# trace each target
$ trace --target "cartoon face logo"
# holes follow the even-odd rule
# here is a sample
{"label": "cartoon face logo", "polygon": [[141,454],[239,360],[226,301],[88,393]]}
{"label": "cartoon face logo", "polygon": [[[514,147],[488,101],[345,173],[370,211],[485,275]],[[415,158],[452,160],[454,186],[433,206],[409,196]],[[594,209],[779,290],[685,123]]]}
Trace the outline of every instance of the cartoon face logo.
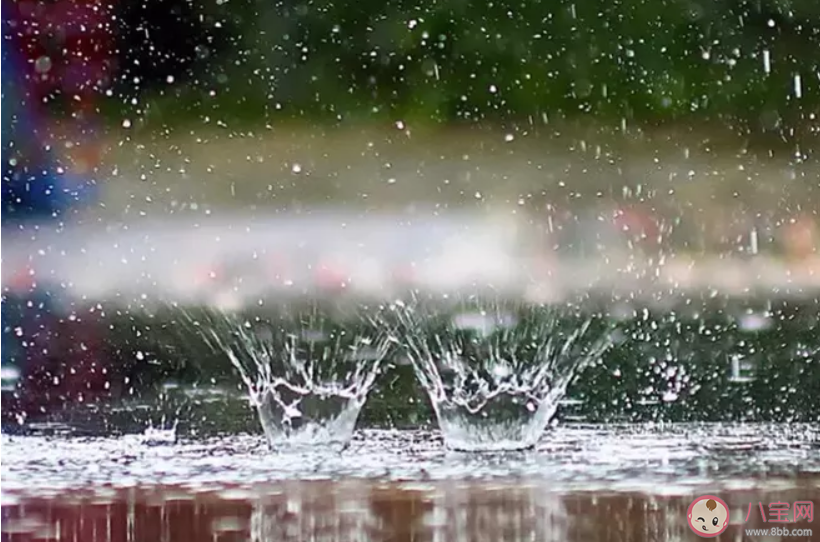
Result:
{"label": "cartoon face logo", "polygon": [[687,518],[690,527],[698,536],[706,538],[716,537],[722,533],[727,529],[729,521],[729,516],[728,507],[724,501],[718,497],[711,495],[707,495],[696,498],[689,506]]}

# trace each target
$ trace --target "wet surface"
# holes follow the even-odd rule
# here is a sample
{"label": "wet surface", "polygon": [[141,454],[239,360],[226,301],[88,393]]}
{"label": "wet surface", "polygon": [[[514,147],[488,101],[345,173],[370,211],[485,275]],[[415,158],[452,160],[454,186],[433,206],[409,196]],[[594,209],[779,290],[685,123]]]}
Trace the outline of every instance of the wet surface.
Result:
{"label": "wet surface", "polygon": [[166,441],[154,434],[136,434],[113,438],[93,438],[50,436],[3,436],[3,489],[22,493],[97,486],[128,487],[143,484],[230,484],[250,485],[278,480],[298,480],[352,478],[375,478],[387,480],[444,480],[508,478],[512,477],[541,480],[555,490],[615,488],[680,492],[693,485],[720,482],[751,483],[754,479],[820,477],[820,430],[816,425],[750,424],[569,425],[558,426],[545,434],[536,449],[530,452],[487,454],[464,454],[446,451],[437,432],[365,430],[358,432],[353,443],[342,453],[322,452],[271,453],[260,435],[236,435],[197,440]]}
{"label": "wet surface", "polygon": [[785,523],[773,523],[771,503],[812,503],[820,500],[820,445],[817,426],[692,424],[684,425],[562,425],[548,432],[534,452],[466,455],[444,451],[437,433],[362,430],[349,448],[341,453],[308,452],[272,454],[260,436],[246,435],[173,442],[156,433],[107,438],[37,437],[3,437],[3,541],[47,540],[120,541],[138,542],[211,540],[296,541],[315,540],[414,541],[523,540],[590,541],[650,541],[695,539],[685,519],[690,501],[701,495],[719,495],[729,506],[729,528],[718,540],[759,540],[746,529],[786,529],[800,536],[766,535],[765,540],[813,540],[812,523],[790,511]]}
{"label": "wet surface", "polygon": [[[781,517],[785,523],[763,522],[760,514],[767,515],[771,503],[805,504],[820,497],[817,485],[810,481],[747,484],[742,486],[710,485],[689,488],[691,493],[654,495],[642,491],[560,492],[538,482],[514,480],[492,483],[406,483],[349,480],[276,483],[246,487],[207,487],[173,486],[138,488],[130,490],[105,489],[34,498],[4,497],[2,539],[17,542],[33,540],[136,542],[213,540],[218,541],[415,541],[446,542],[514,540],[562,541],[634,541],[697,540],[687,524],[687,508],[696,496],[718,493],[727,506],[729,522],[726,532],[715,540],[813,540],[817,528],[803,517],[793,523],[794,512]],[[773,527],[792,536],[767,535]]]}

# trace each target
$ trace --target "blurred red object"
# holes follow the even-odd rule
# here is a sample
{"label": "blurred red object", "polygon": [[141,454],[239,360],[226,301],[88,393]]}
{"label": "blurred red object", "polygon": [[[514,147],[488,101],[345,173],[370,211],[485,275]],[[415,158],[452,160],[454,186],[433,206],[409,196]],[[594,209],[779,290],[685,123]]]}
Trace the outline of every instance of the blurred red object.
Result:
{"label": "blurred red object", "polygon": [[3,278],[3,293],[23,294],[31,292],[36,288],[36,278],[34,269],[30,266],[26,265],[16,265],[8,261],[4,266],[6,271]]}
{"label": "blurred red object", "polygon": [[[91,174],[101,161],[101,146],[95,128],[100,99],[112,80],[116,63],[115,23],[114,4],[113,0],[14,0],[4,3],[4,15],[8,30],[4,47],[12,48],[19,63],[20,92],[33,120],[33,132],[40,147],[55,153],[56,164],[71,174],[85,176]],[[64,118],[55,114],[58,109],[70,115]]]}
{"label": "blurred red object", "polygon": [[347,286],[348,280],[348,276],[337,262],[333,261],[320,263],[315,272],[314,278],[318,287],[323,290],[337,292],[344,290]]}
{"label": "blurred red object", "polygon": [[820,245],[820,236],[818,233],[818,227],[813,217],[807,214],[803,214],[790,220],[784,225],[783,236],[783,242],[788,257],[793,259],[800,260],[809,258],[818,253],[818,245]]}
{"label": "blurred red object", "polygon": [[6,15],[11,27],[10,45],[17,48],[24,59],[24,72],[27,85],[26,94],[30,99],[31,105],[44,105],[53,99],[55,94],[63,94],[74,110],[89,111],[96,105],[96,98],[109,85],[115,63],[114,3],[110,0],[19,0],[8,4],[12,9],[12,13]]}
{"label": "blurred red object", "polygon": [[615,210],[613,220],[617,229],[623,232],[627,235],[635,242],[652,246],[659,244],[661,240],[661,233],[660,228],[656,220],[648,210],[638,207],[624,206]]}

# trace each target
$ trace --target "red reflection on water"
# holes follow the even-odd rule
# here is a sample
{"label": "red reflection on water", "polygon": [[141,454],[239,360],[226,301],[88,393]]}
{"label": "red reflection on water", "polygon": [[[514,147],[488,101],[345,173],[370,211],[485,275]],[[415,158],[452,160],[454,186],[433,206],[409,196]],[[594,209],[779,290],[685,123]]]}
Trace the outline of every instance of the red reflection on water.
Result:
{"label": "red reflection on water", "polygon": [[[384,483],[356,479],[339,481],[287,482],[248,489],[232,488],[197,490],[178,487],[139,488],[124,490],[75,491],[39,497],[17,497],[3,505],[2,541],[25,542],[38,540],[99,542],[276,541],[389,541],[402,542],[531,540],[546,541],[643,541],[688,540],[692,538],[685,519],[690,500],[707,490],[681,496],[655,496],[647,494],[592,491],[563,493],[550,490],[549,485],[523,482],[446,482],[427,484]],[[750,500],[815,500],[820,498],[820,487],[809,479],[790,489],[727,491],[720,493],[730,508],[731,527],[716,540],[745,540],[744,529],[756,526],[742,521],[742,508]],[[812,528],[809,522],[790,523],[790,528]]]}

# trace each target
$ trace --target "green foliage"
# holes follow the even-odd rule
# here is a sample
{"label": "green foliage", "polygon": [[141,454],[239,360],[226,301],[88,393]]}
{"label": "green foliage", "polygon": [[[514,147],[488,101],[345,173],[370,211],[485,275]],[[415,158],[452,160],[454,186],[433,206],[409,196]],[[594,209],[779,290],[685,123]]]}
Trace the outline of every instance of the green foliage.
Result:
{"label": "green foliage", "polygon": [[[342,120],[388,117],[432,122],[513,120],[541,122],[544,118],[590,116],[608,120],[651,123],[694,118],[717,119],[753,128],[775,128],[779,122],[799,123],[817,102],[818,81],[814,75],[820,58],[820,37],[812,27],[780,16],[769,25],[767,16],[739,2],[696,2],[692,0],[561,0],[549,2],[445,0],[427,3],[379,0],[341,0],[286,4],[246,0],[213,7],[213,17],[223,17],[236,36],[229,49],[215,59],[193,87],[172,98],[174,119],[181,115],[194,119],[267,121],[280,117]],[[160,96],[147,111],[168,110]],[[783,7],[776,4],[768,9],[777,16]],[[800,98],[796,98],[796,76],[800,81]],[[764,71],[764,56],[768,54],[770,69]]]}

